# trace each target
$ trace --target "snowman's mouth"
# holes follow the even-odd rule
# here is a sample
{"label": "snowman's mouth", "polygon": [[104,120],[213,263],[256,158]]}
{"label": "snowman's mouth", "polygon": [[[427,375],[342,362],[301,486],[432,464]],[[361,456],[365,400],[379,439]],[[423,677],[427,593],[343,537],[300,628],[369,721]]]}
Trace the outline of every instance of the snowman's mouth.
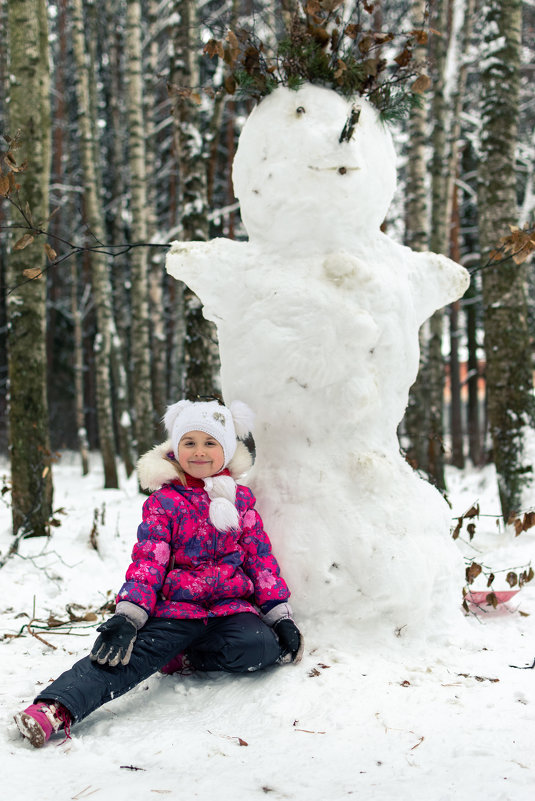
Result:
{"label": "snowman's mouth", "polygon": [[308,165],[308,168],[315,171],[334,171],[341,175],[345,175],[347,173],[351,171],[357,171],[361,169],[360,167],[356,166],[338,166],[320,167],[312,165]]}

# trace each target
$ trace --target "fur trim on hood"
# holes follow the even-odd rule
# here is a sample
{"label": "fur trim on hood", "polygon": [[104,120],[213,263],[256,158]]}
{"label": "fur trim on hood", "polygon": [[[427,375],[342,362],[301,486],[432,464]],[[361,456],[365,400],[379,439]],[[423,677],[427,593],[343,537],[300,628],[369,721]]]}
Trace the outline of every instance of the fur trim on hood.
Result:
{"label": "fur trim on hood", "polygon": [[[174,452],[171,440],[157,445],[141,457],[137,463],[137,470],[139,482],[142,489],[152,492],[158,490],[164,485],[176,480],[179,476],[176,463],[168,458],[168,454]],[[251,468],[254,462],[254,447],[252,451],[242,440],[238,439],[235,453],[227,467],[233,479],[236,480],[246,474]]]}

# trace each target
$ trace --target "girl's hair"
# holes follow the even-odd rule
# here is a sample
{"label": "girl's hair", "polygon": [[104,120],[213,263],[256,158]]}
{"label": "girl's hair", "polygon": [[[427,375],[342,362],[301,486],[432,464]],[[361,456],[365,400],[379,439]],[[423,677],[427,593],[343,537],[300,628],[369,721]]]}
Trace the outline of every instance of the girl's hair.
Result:
{"label": "girl's hair", "polygon": [[183,486],[187,486],[187,481],[185,473],[179,463],[173,455],[172,459],[168,454],[164,458],[171,463],[177,474],[179,479]]}

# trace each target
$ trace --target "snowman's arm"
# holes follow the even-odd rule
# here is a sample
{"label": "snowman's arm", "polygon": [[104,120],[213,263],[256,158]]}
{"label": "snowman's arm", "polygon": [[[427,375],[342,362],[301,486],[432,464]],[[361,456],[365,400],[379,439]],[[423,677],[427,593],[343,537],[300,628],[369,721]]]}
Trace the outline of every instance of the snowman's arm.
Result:
{"label": "snowman's arm", "polygon": [[195,241],[185,242],[173,241],[166,260],[166,269],[171,276],[186,283],[188,287],[196,293],[204,304],[211,302],[230,288],[235,292],[235,283],[239,274],[240,266],[244,259],[244,249],[248,247],[248,243],[221,238],[206,242]]}
{"label": "snowman's arm", "polygon": [[468,271],[461,265],[443,255],[430,252],[418,252],[410,251],[409,266],[409,279],[411,284],[415,311],[420,323],[424,322],[437,310],[463,296],[470,283],[470,277]]}

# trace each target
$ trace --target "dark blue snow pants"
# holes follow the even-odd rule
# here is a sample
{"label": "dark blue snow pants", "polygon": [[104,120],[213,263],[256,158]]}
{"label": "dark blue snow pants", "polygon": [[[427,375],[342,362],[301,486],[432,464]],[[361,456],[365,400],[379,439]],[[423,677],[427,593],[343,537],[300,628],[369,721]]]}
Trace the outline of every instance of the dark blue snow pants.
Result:
{"label": "dark blue snow pants", "polygon": [[92,662],[88,656],[77,662],[37,696],[36,701],[55,701],[61,703],[71,714],[73,722],[78,722],[105,703],[125,693],[165,665],[178,654],[186,650],[192,666],[200,670],[219,670],[238,673],[255,671],[275,663],[282,653],[274,632],[253,613],[242,613],[225,617],[187,620],[150,618],[138,632],[129,663],[113,667]]}

